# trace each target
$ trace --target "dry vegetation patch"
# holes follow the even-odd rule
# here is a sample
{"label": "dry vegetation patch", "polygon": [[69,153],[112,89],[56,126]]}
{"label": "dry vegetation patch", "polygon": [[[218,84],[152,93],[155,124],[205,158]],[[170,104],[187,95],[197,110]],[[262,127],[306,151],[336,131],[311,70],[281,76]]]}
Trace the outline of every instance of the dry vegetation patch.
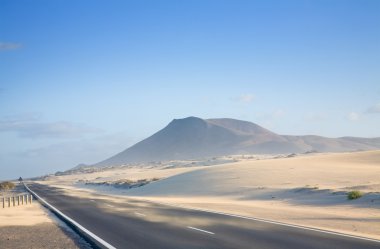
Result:
{"label": "dry vegetation patch", "polygon": [[348,192],[347,197],[350,200],[352,200],[360,198],[364,195],[362,192],[355,190],[356,191],[352,191]]}
{"label": "dry vegetation patch", "polygon": [[15,188],[17,186],[12,182],[6,181],[4,182],[0,182],[0,190],[3,191],[11,190]]}
{"label": "dry vegetation patch", "polygon": [[140,179],[138,180],[122,179],[114,181],[113,181],[93,182],[89,181],[84,182],[85,185],[105,186],[109,186],[117,188],[123,188],[127,189],[140,187],[155,181],[161,180],[158,178],[151,178],[149,179]]}

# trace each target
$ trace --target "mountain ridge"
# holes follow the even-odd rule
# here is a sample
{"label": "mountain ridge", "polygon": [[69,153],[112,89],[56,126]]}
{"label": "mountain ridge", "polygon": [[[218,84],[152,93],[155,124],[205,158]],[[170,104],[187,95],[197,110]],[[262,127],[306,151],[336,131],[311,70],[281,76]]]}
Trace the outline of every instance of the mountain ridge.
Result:
{"label": "mountain ridge", "polygon": [[152,135],[121,152],[94,165],[98,167],[110,166],[114,166],[131,163],[139,163],[157,161],[199,159],[200,158],[233,154],[269,154],[292,153],[301,153],[309,151],[328,152],[337,152],[380,149],[380,138],[368,138],[350,137],[330,138],[314,135],[295,136],[291,135],[279,135],[252,122],[228,118],[223,118],[203,119],[193,116],[181,119],[174,119],[165,127]]}

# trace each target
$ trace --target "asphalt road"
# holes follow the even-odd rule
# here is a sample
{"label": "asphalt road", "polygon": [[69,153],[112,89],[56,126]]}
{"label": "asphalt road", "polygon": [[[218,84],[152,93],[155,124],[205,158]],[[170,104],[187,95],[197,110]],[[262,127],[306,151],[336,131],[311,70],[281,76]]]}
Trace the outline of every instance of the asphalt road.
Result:
{"label": "asphalt road", "polygon": [[175,207],[130,199],[120,198],[110,201],[105,199],[103,194],[92,199],[74,197],[64,193],[61,189],[37,184],[29,184],[30,189],[65,214],[110,244],[119,249],[139,248],[146,249],[155,248],[170,249],[191,248],[204,249],[221,248],[277,249],[281,248],[298,249],[359,249],[380,248],[380,243],[370,241],[290,227],[218,214]]}

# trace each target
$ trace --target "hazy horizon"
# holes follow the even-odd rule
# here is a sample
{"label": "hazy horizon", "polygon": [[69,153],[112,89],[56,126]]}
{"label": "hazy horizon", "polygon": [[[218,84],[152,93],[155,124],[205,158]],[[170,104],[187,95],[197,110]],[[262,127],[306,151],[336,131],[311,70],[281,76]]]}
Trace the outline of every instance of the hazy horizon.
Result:
{"label": "hazy horizon", "polygon": [[380,1],[134,1],[22,1],[6,0],[0,2],[0,68],[0,179],[40,175],[70,168],[80,163],[96,163],[123,150],[166,126],[172,119],[193,116],[204,118],[233,118],[252,122],[279,134],[294,135],[312,134],[330,137],[352,136],[363,137],[380,137],[380,28]]}

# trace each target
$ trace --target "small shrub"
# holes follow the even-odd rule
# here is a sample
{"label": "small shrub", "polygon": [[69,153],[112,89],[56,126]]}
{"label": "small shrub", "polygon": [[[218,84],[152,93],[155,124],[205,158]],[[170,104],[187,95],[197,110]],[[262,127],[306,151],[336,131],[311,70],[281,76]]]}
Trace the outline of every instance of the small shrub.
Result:
{"label": "small shrub", "polygon": [[363,196],[363,193],[359,191],[355,191],[357,190],[353,191],[352,191],[347,194],[347,198],[350,200],[358,199],[359,198]]}
{"label": "small shrub", "polygon": [[7,181],[3,182],[0,182],[0,190],[10,190],[14,188],[15,188],[15,184],[11,182]]}

